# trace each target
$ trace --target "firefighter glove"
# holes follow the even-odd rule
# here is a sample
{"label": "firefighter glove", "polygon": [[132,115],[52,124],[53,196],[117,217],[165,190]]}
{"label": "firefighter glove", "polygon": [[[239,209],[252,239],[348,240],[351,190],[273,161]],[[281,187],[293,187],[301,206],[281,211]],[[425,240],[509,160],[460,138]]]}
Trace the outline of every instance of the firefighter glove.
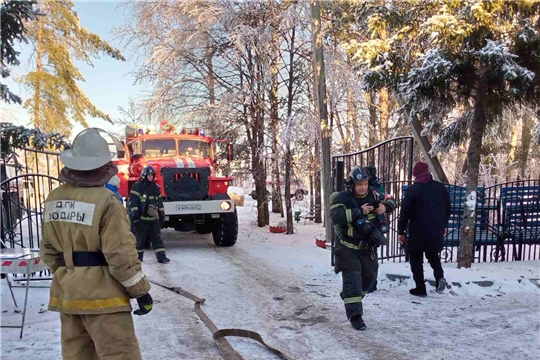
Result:
{"label": "firefighter glove", "polygon": [[153,302],[152,298],[149,293],[146,293],[146,294],[136,299],[140,308],[134,311],[134,314],[139,315],[143,315],[147,314],[152,310],[153,306]]}

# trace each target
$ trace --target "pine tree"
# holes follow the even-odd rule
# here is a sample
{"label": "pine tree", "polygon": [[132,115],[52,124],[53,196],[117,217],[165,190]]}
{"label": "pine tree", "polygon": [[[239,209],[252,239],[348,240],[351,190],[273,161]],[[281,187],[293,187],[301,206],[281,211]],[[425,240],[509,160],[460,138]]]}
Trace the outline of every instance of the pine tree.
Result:
{"label": "pine tree", "polygon": [[72,1],[68,0],[57,1],[45,0],[39,4],[44,15],[40,17],[39,21],[29,26],[28,36],[34,43],[36,47],[36,69],[23,77],[23,83],[34,92],[34,96],[26,101],[24,105],[30,112],[34,126],[41,128],[45,131],[59,131],[69,135],[72,126],[71,119],[87,127],[86,115],[106,120],[112,123],[111,117],[96,108],[76,83],[85,79],[75,65],[73,60],[81,60],[92,66],[91,58],[104,54],[119,60],[126,61],[120,52],[111,46],[97,35],[88,31],[81,26]]}
{"label": "pine tree", "polygon": [[[383,27],[389,31],[386,40],[371,40],[358,44],[357,58],[362,60],[364,86],[365,90],[376,90],[386,86],[394,90],[403,103],[403,111],[423,119],[425,131],[436,135],[432,153],[445,152],[452,147],[468,142],[468,165],[466,196],[470,204],[475,204],[482,145],[487,130],[502,121],[504,111],[525,104],[537,109],[540,99],[540,24],[540,1],[462,1],[440,0],[421,3],[414,1],[389,2],[379,1],[361,5],[358,12],[367,16],[369,28]],[[458,267],[470,267],[474,256],[473,248],[475,223],[475,206],[465,208],[459,252]]]}
{"label": "pine tree", "polygon": [[[38,12],[33,8],[37,1],[19,1],[3,0],[1,8],[1,49],[0,74],[2,78],[6,78],[10,76],[10,72],[7,66],[17,66],[21,63],[18,59],[20,53],[14,49],[15,41],[22,42],[28,42],[25,35],[27,31],[25,24],[26,21],[36,20],[38,16]],[[0,99],[8,103],[15,103],[22,104],[22,99],[10,91],[7,85],[0,83]]]}
{"label": "pine tree", "polygon": [[54,133],[48,133],[44,132],[39,129],[29,129],[22,126],[18,126],[5,122],[0,122],[0,158],[6,163],[13,161],[17,166],[21,166],[18,161],[17,156],[17,149],[29,147],[38,151],[42,151],[46,149],[53,149],[57,151],[62,151],[71,147],[68,141],[66,141],[65,136],[56,132]]}

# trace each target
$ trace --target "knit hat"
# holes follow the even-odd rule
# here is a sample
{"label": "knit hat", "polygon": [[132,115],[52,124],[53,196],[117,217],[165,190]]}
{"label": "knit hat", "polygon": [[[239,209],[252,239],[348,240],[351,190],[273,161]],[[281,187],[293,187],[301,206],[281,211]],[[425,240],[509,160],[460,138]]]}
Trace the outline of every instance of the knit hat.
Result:
{"label": "knit hat", "polygon": [[412,175],[416,177],[421,174],[427,172],[429,172],[429,169],[428,164],[427,164],[423,162],[420,162],[416,163],[412,171]]}
{"label": "knit hat", "polygon": [[116,175],[109,180],[108,184],[114,186],[118,188],[120,185],[120,178]]}

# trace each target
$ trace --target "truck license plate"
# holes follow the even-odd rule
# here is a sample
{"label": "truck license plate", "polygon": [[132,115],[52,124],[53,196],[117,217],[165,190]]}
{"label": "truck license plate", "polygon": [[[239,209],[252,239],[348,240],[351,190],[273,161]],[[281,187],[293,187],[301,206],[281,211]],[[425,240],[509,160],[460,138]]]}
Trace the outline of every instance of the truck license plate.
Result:
{"label": "truck license plate", "polygon": [[165,221],[169,221],[169,216],[165,216]]}
{"label": "truck license plate", "polygon": [[200,211],[201,209],[201,205],[195,204],[193,205],[177,205],[176,208],[177,211]]}
{"label": "truck license plate", "polygon": [[212,214],[211,217],[214,218],[220,218],[220,214]]}

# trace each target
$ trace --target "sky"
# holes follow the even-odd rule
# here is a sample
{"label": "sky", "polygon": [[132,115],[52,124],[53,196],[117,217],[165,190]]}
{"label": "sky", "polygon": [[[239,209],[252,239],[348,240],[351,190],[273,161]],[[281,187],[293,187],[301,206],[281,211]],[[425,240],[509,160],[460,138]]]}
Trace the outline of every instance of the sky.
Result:
{"label": "sky", "polygon": [[[123,62],[104,56],[99,59],[96,58],[92,60],[94,67],[89,66],[81,62],[76,62],[86,81],[78,84],[91,101],[102,111],[109,115],[114,120],[121,117],[118,106],[127,107],[128,97],[135,97],[145,91],[145,85],[134,85],[133,77],[129,74],[137,69],[136,54],[124,48],[120,40],[115,38],[112,28],[122,25],[127,13],[124,3],[112,1],[107,2],[97,1],[75,1],[75,10],[80,18],[81,26],[98,35],[113,46],[121,50],[127,61]],[[6,112],[2,112],[2,121],[12,122],[20,125],[31,126],[28,111],[19,105],[8,105],[7,112],[15,117],[6,116]],[[21,76],[31,70],[30,58],[32,54],[32,50],[30,46],[21,47],[20,67],[12,69],[12,76]],[[98,127],[107,130],[121,130],[119,126],[115,126],[103,120],[88,116],[87,120],[89,127]],[[8,85],[13,92],[20,95],[24,102],[30,95],[19,84],[7,80]],[[72,132],[72,138],[84,128],[80,125],[75,123]]]}

